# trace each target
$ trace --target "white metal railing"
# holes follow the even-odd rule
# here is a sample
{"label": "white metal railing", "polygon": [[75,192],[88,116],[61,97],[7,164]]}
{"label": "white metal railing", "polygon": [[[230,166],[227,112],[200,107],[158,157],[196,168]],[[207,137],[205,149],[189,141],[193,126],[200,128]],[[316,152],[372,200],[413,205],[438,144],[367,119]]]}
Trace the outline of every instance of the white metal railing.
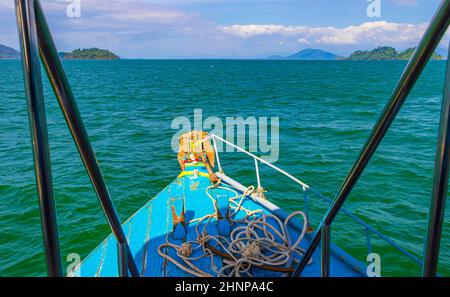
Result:
{"label": "white metal railing", "polygon": [[241,152],[246,154],[254,159],[255,163],[255,168],[257,179],[258,187],[261,187],[259,168],[258,161],[268,166],[284,175],[295,182],[302,186],[303,191],[305,191],[311,187],[295,177],[289,173],[276,166],[257,156],[234,144],[214,134],[209,134],[205,140],[212,138],[218,166],[220,172],[223,172],[221,165],[218,151],[217,146],[216,139],[232,147]]}

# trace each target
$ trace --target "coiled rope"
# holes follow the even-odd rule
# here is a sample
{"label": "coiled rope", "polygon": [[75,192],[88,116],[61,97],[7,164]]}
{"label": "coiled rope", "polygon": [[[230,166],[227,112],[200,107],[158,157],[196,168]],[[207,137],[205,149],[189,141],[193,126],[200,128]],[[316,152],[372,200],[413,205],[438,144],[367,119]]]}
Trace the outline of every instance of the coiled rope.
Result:
{"label": "coiled rope", "polygon": [[[169,242],[169,234],[166,235],[166,242],[158,247],[158,254],[186,272],[199,277],[207,277],[214,276],[198,268],[193,262],[205,258],[210,258],[212,271],[218,276],[253,276],[251,272],[252,267],[283,273],[293,272],[293,262],[298,262],[293,255],[303,256],[304,250],[299,246],[305,235],[308,224],[306,215],[300,211],[293,212],[283,222],[276,216],[272,214],[266,214],[261,210],[251,211],[242,206],[245,197],[252,194],[256,189],[252,186],[248,187],[242,195],[230,188],[215,185],[207,188],[206,193],[213,203],[215,212],[190,221],[189,223],[197,222],[195,229],[197,240],[186,241],[180,245]],[[208,234],[206,230],[212,219],[218,216],[214,198],[210,192],[213,189],[220,189],[231,192],[234,196],[229,199],[231,211],[229,220],[233,227],[229,237]],[[303,228],[296,241],[293,243],[287,226],[294,216],[301,216],[303,220]],[[223,266],[218,270],[214,263],[214,255],[223,258]],[[174,249],[177,256],[182,262],[169,255],[167,249]],[[235,219],[240,211],[245,212],[245,216],[239,219]],[[200,255],[193,258],[192,254],[197,250],[201,251]],[[200,231],[199,226],[203,226]],[[267,221],[271,220],[272,224]],[[308,264],[312,263],[311,259]]]}

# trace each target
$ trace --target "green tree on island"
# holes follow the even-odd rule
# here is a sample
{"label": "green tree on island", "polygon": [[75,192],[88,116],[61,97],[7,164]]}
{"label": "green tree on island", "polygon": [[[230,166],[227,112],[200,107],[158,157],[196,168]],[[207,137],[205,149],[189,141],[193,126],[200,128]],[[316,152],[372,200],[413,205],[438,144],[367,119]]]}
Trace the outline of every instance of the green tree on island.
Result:
{"label": "green tree on island", "polygon": [[117,60],[121,58],[108,50],[101,49],[97,48],[88,48],[86,49],[75,49],[74,51],[67,53],[60,53],[61,58],[66,59],[89,60]]}
{"label": "green tree on island", "polygon": [[[400,53],[398,53],[396,49],[392,47],[385,46],[379,47],[374,49],[370,51],[363,51],[359,50],[352,53],[346,60],[409,60],[414,52],[415,48],[410,48]],[[435,52],[431,58],[435,60],[440,60],[445,58]]]}

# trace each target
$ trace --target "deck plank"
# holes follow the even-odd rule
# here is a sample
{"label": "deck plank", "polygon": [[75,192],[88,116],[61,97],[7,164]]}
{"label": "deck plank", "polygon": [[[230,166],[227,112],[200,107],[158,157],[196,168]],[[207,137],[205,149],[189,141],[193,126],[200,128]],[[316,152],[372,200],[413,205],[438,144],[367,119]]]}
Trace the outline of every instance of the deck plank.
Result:
{"label": "deck plank", "polygon": [[167,216],[167,201],[168,195],[166,191],[162,191],[158,196],[151,200],[151,208],[152,210],[150,218],[149,231],[147,237],[151,239],[142,246],[145,251],[146,256],[145,261],[145,267],[143,267],[143,276],[164,276],[164,271],[163,258],[159,256],[157,250],[160,244],[165,243],[165,237],[168,231]]}
{"label": "deck plank", "polygon": [[117,246],[117,242],[114,236],[109,236],[107,239],[106,243],[106,247],[104,247],[104,253],[103,260],[99,269],[98,276],[103,277],[117,277],[118,275],[118,265]]}

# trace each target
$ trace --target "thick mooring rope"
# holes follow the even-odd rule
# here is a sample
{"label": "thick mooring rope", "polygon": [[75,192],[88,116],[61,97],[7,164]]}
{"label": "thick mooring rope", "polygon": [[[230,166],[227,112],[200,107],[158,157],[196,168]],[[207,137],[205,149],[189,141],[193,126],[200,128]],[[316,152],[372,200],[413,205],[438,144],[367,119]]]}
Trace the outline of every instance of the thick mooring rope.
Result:
{"label": "thick mooring rope", "polygon": [[[252,186],[248,187],[244,193],[239,195],[237,191],[221,186],[211,186],[206,189],[207,196],[211,199],[214,206],[215,212],[190,221],[189,223],[197,222],[195,229],[197,236],[197,241],[187,241],[180,245],[169,242],[169,233],[166,237],[166,242],[158,247],[158,254],[181,269],[195,276],[203,277],[214,276],[198,268],[193,262],[209,256],[211,263],[211,268],[216,276],[252,276],[251,271],[252,267],[284,273],[293,271],[292,266],[295,261],[294,255],[303,255],[304,251],[299,246],[306,233],[308,224],[306,215],[300,211],[293,212],[282,222],[276,215],[266,214],[261,210],[251,211],[242,206],[245,196],[252,194],[256,189]],[[231,211],[229,218],[230,223],[235,226],[230,233],[229,238],[219,235],[210,235],[205,231],[212,219],[216,217],[217,211],[214,198],[209,191],[213,189],[220,189],[232,192],[235,196],[229,199]],[[301,216],[303,220],[303,227],[300,235],[295,242],[292,242],[288,229],[289,221],[296,216]],[[214,255],[222,257],[224,266],[218,270],[214,264]],[[168,254],[168,248],[174,249],[182,263]],[[234,219],[240,211],[244,211],[246,215],[239,219]],[[190,256],[197,250],[201,250],[202,254],[195,257]],[[277,226],[270,224],[267,220],[273,220]],[[204,223],[202,230],[198,228]]]}

